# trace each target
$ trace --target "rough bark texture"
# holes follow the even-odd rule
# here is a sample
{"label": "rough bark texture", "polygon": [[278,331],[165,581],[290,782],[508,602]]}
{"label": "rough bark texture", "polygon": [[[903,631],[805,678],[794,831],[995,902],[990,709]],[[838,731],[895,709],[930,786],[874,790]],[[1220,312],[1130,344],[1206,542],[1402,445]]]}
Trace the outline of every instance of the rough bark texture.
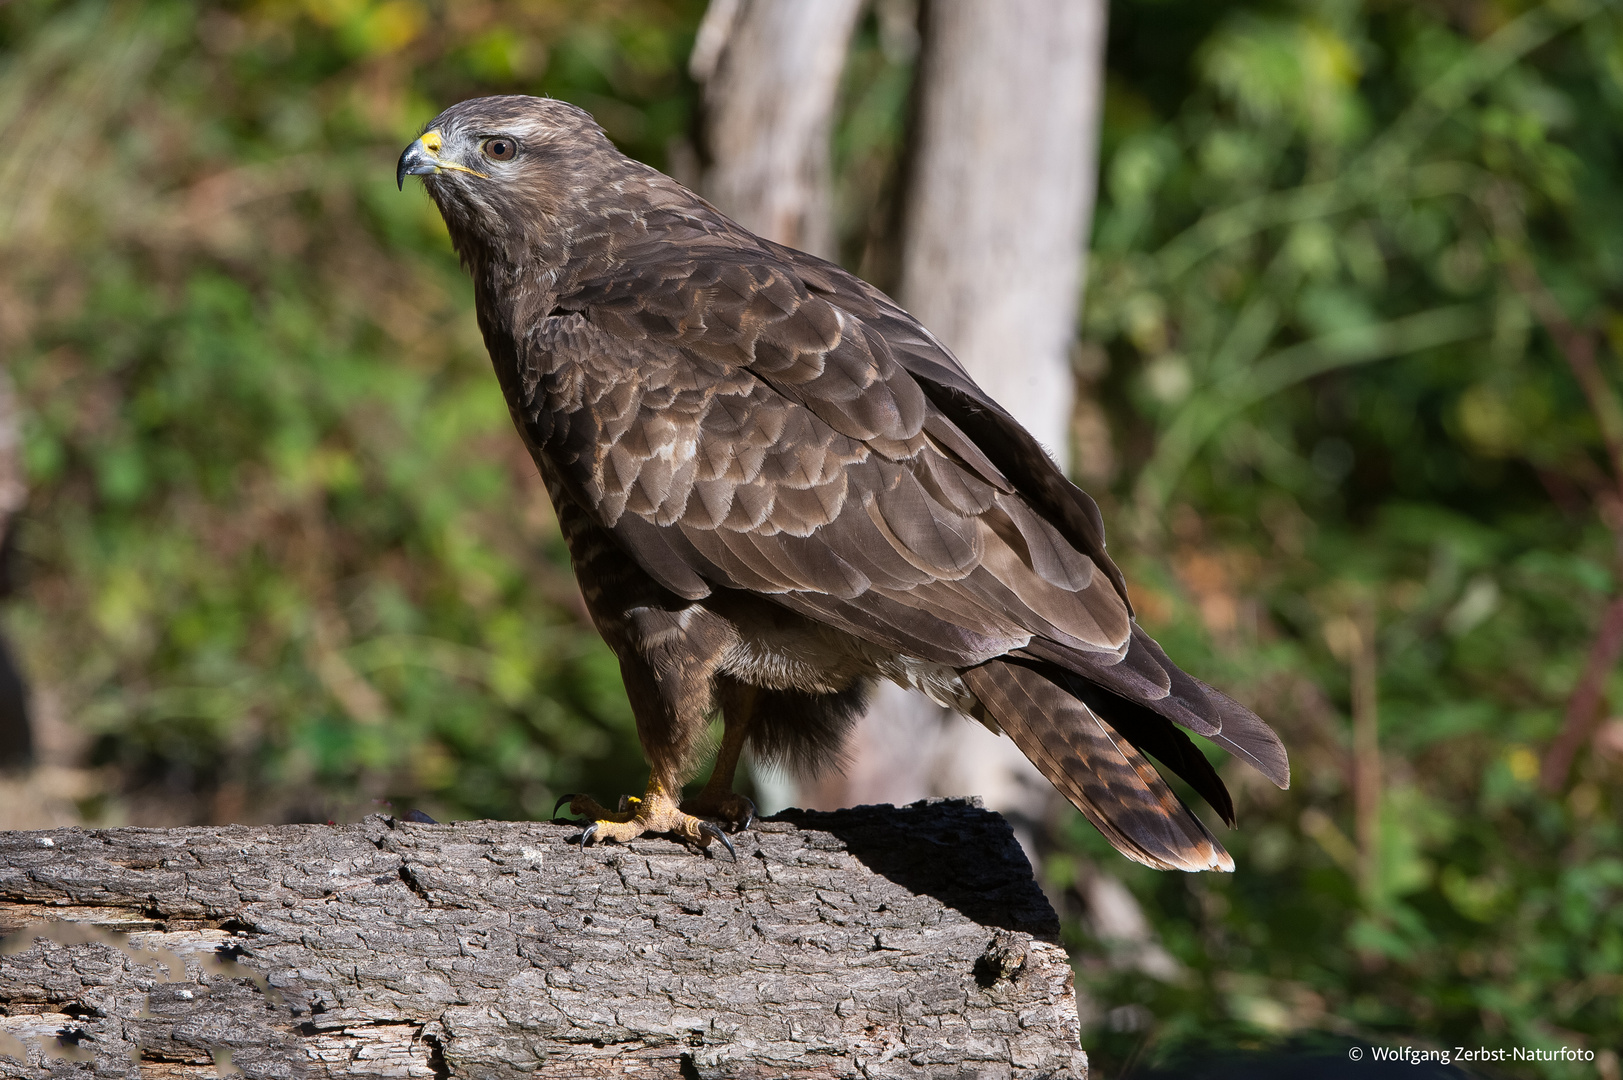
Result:
{"label": "rough bark texture", "polygon": [[[1106,20],[1106,0],[926,0],[912,158],[905,198],[900,302],[957,354],[971,375],[1065,465],[1074,394],[1070,355],[1081,296],[1086,245],[1094,198]],[[975,792],[995,809],[1040,820],[1053,791],[1012,743],[953,716],[919,696],[888,685],[880,688],[852,739],[853,769],[806,792],[808,804],[826,807],[864,802],[898,802],[924,795]]]}
{"label": "rough bark texture", "polygon": [[257,1077],[1085,1077],[1069,964],[1054,938],[1057,923],[1002,819],[964,801],[834,812],[788,812],[737,837],[739,862],[708,859],[662,839],[580,850],[575,826],[547,823],[414,824],[375,816],[355,825],[0,833],[0,1006],[0,1077]]}
{"label": "rough bark texture", "polygon": [[702,185],[705,196],[745,226],[770,239],[831,259],[836,247],[829,196],[831,122],[848,43],[863,0],[711,0],[689,64],[696,79],[705,85],[705,140],[709,161]]}

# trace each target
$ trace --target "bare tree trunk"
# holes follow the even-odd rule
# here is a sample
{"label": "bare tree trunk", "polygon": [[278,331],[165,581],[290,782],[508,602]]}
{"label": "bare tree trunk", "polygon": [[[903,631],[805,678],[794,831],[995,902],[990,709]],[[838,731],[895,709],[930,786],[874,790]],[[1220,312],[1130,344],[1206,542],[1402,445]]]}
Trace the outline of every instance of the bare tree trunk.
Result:
{"label": "bare tree trunk", "polygon": [[[830,150],[834,111],[849,41],[865,0],[710,0],[690,57],[690,72],[704,88],[703,140],[706,163],[698,188],[710,201],[747,228],[770,239],[832,260],[836,254],[831,195]],[[798,802],[792,781],[777,772],[756,771],[758,799],[767,812]]]}
{"label": "bare tree trunk", "polygon": [[[1097,131],[1101,104],[1106,12],[1104,0],[928,0],[924,12],[924,40],[915,142],[905,213],[900,301],[955,352],[976,380],[1065,464],[1073,395],[1069,356],[1082,292],[1085,253],[1095,190]],[[886,685],[853,738],[855,766],[847,777],[825,781],[808,794],[814,807],[903,801],[929,794],[976,792],[994,809],[1039,817],[1053,791],[1011,743],[914,695]]]}
{"label": "bare tree trunk", "polygon": [[705,87],[705,140],[709,161],[701,186],[705,195],[726,213],[762,236],[828,258],[835,256],[835,242],[829,196],[830,140],[833,114],[847,48],[863,0],[711,0],[690,60],[693,74]]}
{"label": "bare tree trunk", "polygon": [[1103,0],[1002,0],[932,0],[927,4],[917,143],[906,210],[900,302],[946,343],[982,385],[1064,463],[1072,394],[1069,355],[1075,329],[1095,186],[1097,130],[1102,94],[1105,6]]}

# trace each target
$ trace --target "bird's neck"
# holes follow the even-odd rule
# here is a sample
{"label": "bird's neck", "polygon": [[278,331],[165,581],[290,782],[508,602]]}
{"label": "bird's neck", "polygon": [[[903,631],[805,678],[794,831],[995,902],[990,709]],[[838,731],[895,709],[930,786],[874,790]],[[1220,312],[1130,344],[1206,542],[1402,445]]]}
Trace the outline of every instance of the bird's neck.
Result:
{"label": "bird's neck", "polygon": [[567,198],[550,198],[532,205],[533,213],[509,219],[512,233],[494,238],[471,230],[452,238],[474,281],[481,318],[488,340],[493,332],[504,333],[515,342],[525,328],[544,318],[580,287],[612,275],[630,251],[644,247],[668,226],[667,218],[689,211],[704,214],[709,208],[668,177],[643,164],[617,154],[590,172],[590,182],[572,177]]}

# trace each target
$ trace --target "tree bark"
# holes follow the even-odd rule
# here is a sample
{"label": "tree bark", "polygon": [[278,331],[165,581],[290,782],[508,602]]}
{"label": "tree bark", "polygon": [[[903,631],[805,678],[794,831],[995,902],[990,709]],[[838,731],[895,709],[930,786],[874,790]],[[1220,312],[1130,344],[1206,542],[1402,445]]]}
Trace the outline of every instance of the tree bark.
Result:
{"label": "tree bark", "polygon": [[576,825],[545,823],[414,824],[376,816],[354,825],[0,833],[0,1077],[331,1077],[1085,1077],[1071,974],[1053,915],[1002,819],[963,801],[909,807],[786,813],[737,836],[738,862],[707,858],[661,839],[581,850]]}
{"label": "tree bark", "polygon": [[[1028,428],[1062,465],[1066,464],[1074,389],[1070,366],[1095,189],[1098,119],[1101,110],[1106,11],[1104,0],[1005,0],[926,0],[915,132],[904,213],[900,302],[957,354],[974,379]],[[1052,789],[1011,743],[917,696],[886,684],[854,734],[850,778],[829,778],[810,790],[807,802],[820,806],[899,801],[934,794],[976,792],[995,809],[1040,819]]]}
{"label": "tree bark", "polygon": [[704,141],[709,160],[701,186],[706,197],[747,228],[776,241],[832,260],[836,251],[829,192],[832,119],[849,40],[863,0],[711,0],[696,42],[690,67],[705,89]]}

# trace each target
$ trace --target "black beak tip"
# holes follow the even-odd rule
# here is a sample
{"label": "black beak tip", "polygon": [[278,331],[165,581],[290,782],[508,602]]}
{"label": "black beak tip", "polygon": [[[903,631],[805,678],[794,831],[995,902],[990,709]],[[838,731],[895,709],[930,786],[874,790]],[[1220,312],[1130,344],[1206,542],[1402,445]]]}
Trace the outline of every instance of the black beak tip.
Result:
{"label": "black beak tip", "polygon": [[397,187],[403,190],[404,180],[407,175],[418,175],[425,176],[434,174],[440,171],[440,163],[419,141],[408,146],[399,159],[396,175]]}

